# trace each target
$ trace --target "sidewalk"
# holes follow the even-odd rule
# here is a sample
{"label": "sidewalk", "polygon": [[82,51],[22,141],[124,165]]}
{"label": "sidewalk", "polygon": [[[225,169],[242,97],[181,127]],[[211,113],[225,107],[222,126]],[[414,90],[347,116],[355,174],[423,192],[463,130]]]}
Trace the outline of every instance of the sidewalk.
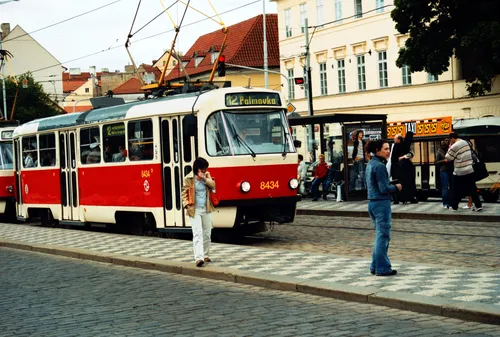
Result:
{"label": "sidewalk", "polygon": [[[500,223],[500,203],[483,203],[483,210],[480,212],[474,212],[470,209],[461,209],[467,203],[460,203],[458,211],[454,212],[449,209],[443,209],[441,202],[435,201],[428,201],[415,204],[400,204],[392,206],[392,216],[396,219],[417,219],[467,221],[472,221],[493,222]],[[368,200],[358,201],[337,202],[333,199],[313,201],[308,198],[299,202],[297,208],[297,214],[302,215],[318,215],[341,216],[364,217],[369,217],[367,209]]]}
{"label": "sidewalk", "polygon": [[376,277],[369,273],[369,260],[330,255],[322,255],[291,251],[273,250],[226,244],[213,244],[211,257],[213,262],[202,268],[195,268],[192,253],[192,241],[147,237],[143,237],[13,224],[0,224],[0,247],[20,249],[161,271],[215,279],[330,297],[344,300],[368,303],[461,319],[500,325],[500,273],[484,270],[462,269],[406,263],[393,261],[393,267],[398,270],[398,275],[391,277]]}

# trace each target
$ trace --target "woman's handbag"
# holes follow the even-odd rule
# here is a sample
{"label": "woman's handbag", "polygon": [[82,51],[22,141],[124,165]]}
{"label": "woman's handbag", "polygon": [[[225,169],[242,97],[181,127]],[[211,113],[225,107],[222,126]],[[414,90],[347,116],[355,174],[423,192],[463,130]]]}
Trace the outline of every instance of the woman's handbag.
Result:
{"label": "woman's handbag", "polygon": [[217,206],[219,204],[220,200],[217,194],[216,193],[215,188],[214,190],[210,190],[210,199],[213,206]]}
{"label": "woman's handbag", "polygon": [[489,173],[484,162],[480,161],[479,160],[478,155],[469,142],[469,147],[470,147],[473,164],[472,164],[474,172],[474,179],[476,182],[488,177]]}

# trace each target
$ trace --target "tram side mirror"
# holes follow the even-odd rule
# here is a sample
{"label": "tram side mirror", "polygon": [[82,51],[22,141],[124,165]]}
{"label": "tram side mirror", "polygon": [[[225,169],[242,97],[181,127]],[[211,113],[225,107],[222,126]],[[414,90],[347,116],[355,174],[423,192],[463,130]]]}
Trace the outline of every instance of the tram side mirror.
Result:
{"label": "tram side mirror", "polygon": [[183,132],[184,136],[188,136],[191,137],[196,135],[197,131],[197,118],[195,115],[191,114],[186,116],[185,116],[183,120]]}
{"label": "tram side mirror", "polygon": [[299,140],[294,140],[293,143],[295,148],[300,148],[301,146],[301,141]]}

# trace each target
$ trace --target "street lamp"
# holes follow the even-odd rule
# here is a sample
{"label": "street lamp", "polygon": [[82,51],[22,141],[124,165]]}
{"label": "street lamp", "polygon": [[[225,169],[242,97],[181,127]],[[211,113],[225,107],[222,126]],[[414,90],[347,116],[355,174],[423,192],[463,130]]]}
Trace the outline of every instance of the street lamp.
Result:
{"label": "street lamp", "polygon": [[[6,93],[5,82],[4,69],[5,57],[3,57],[1,61],[0,66],[2,79],[2,83],[3,103],[3,113],[4,114],[0,113],[0,119],[5,118],[7,118],[7,110]],[[5,1],[0,1],[0,5],[14,1],[20,1],[18,0],[3,0]],[[2,48],[2,32],[0,32],[0,51]]]}

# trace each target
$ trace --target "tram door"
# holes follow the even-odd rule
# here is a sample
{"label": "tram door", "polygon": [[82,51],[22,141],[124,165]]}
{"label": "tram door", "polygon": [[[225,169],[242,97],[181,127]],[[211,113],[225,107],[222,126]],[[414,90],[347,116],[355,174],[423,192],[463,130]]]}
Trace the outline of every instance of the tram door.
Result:
{"label": "tram door", "polygon": [[76,134],[73,130],[66,132],[61,132],[59,136],[59,152],[61,176],[61,188],[62,210],[62,220],[71,220],[76,221],[80,220],[79,209],[78,182],[76,152]]}
{"label": "tram door", "polygon": [[161,118],[161,135],[162,149],[164,201],[165,217],[165,226],[172,226],[181,227],[186,225],[185,212],[182,205],[181,195],[184,177],[192,171],[192,166],[195,156],[194,137],[184,136],[183,125],[184,116],[175,116],[177,117]]}
{"label": "tram door", "polygon": [[21,160],[22,156],[22,152],[20,144],[21,144],[19,139],[15,139],[14,142],[15,171],[16,177],[16,192],[17,214],[18,218],[23,216],[23,201],[21,188],[22,184],[22,180],[21,169],[22,165]]}

